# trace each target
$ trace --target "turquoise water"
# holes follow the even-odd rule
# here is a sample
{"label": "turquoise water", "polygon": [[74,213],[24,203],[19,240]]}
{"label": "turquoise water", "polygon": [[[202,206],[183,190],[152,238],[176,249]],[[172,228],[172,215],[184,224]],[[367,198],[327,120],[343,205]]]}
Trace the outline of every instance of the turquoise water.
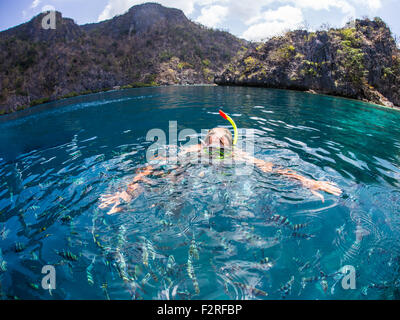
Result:
{"label": "turquoise water", "polygon": [[[400,171],[400,113],[351,100],[289,91],[252,88],[200,86],[134,89],[74,98],[43,106],[24,112],[26,116],[0,122],[0,295],[4,299],[224,299],[399,299]],[[239,128],[255,129],[255,156],[283,167],[288,167],[310,178],[335,181],[344,192],[339,198],[326,193],[324,203],[296,181],[255,170],[249,175],[239,175],[232,167],[193,165],[177,169],[181,177],[173,183],[158,176],[151,176],[152,185],[143,185],[143,194],[125,206],[121,213],[110,215],[98,208],[100,195],[123,190],[135,175],[135,171],[146,163],[146,150],[152,142],[145,139],[149,129],[158,128],[168,131],[168,121],[177,121],[178,129],[193,128],[200,136],[201,130],[228,125],[217,113],[220,107],[232,116]],[[356,290],[343,290],[339,271],[346,264],[356,269]],[[56,290],[44,290],[41,286],[43,265],[54,265],[56,272]],[[274,214],[287,218],[290,225],[274,221]]]}

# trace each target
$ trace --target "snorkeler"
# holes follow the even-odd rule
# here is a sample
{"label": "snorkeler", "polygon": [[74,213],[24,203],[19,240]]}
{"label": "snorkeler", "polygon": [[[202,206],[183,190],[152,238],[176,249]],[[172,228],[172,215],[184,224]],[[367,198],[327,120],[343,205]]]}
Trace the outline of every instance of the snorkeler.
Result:
{"label": "snorkeler", "polygon": [[[219,127],[209,130],[204,141],[200,144],[182,148],[178,155],[178,159],[184,159],[186,155],[195,154],[203,159],[209,159],[222,158],[256,165],[259,169],[266,173],[277,173],[290,178],[300,181],[304,187],[309,188],[312,193],[324,202],[324,196],[316,191],[323,191],[332,194],[336,196],[340,196],[342,192],[335,183],[327,181],[318,181],[307,178],[290,169],[274,168],[274,164],[254,157],[244,151],[234,147],[237,141],[237,129],[233,120],[227,115],[220,110],[220,115],[231,123],[234,129],[234,139],[228,129]],[[137,197],[141,192],[139,182],[149,182],[147,176],[165,176],[174,181],[176,174],[172,173],[166,174],[167,173],[155,169],[152,165],[148,165],[136,171],[136,175],[125,191],[119,192],[113,194],[103,195],[100,199],[101,202],[98,208],[105,208],[111,206],[108,214],[116,213],[122,210],[121,203],[128,203]]]}

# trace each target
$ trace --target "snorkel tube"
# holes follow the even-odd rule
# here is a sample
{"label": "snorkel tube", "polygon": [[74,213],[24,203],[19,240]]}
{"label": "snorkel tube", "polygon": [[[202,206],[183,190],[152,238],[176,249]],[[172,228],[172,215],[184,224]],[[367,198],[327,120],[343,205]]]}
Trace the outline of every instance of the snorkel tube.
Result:
{"label": "snorkel tube", "polygon": [[225,113],[221,110],[219,110],[219,113],[224,119],[229,121],[233,127],[234,131],[234,134],[233,145],[236,145],[238,138],[238,134],[237,127],[235,123],[232,118]]}

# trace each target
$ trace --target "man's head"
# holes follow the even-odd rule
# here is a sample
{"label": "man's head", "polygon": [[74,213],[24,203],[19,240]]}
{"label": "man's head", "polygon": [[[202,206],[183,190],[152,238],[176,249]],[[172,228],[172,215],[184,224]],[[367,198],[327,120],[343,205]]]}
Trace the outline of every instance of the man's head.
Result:
{"label": "man's head", "polygon": [[224,128],[214,128],[210,130],[209,130],[207,134],[204,142],[205,146],[211,147],[222,148],[227,149],[232,148],[233,142],[232,135],[230,131],[228,129]]}

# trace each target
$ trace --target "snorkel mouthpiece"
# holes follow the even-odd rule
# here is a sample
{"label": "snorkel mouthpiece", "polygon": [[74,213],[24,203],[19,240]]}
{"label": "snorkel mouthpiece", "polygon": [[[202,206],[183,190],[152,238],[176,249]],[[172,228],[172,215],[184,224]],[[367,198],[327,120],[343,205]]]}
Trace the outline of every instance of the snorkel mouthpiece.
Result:
{"label": "snorkel mouthpiece", "polygon": [[225,113],[221,110],[219,110],[219,113],[224,119],[229,121],[233,127],[234,131],[234,134],[233,145],[236,145],[238,137],[237,127],[235,123],[231,117],[230,117]]}

